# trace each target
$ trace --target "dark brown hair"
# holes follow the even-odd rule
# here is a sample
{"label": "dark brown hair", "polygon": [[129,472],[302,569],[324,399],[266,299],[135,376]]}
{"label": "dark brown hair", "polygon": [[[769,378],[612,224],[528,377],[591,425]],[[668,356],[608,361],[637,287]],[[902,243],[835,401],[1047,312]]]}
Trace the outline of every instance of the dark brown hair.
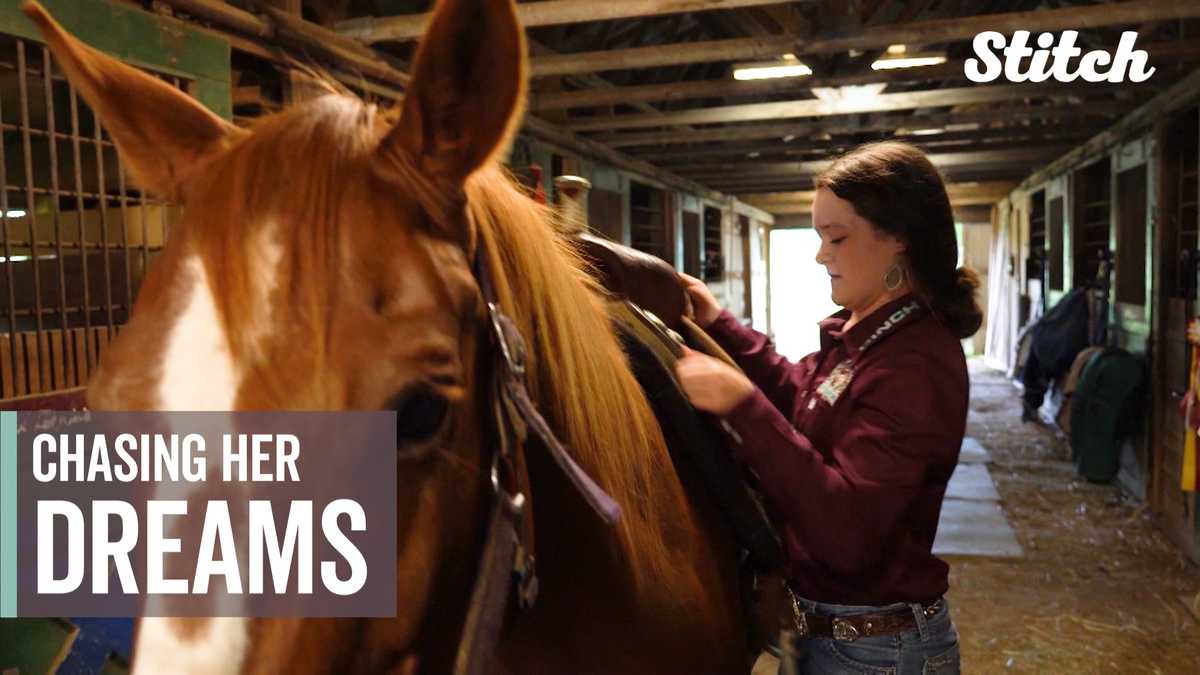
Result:
{"label": "dark brown hair", "polygon": [[964,267],[956,269],[958,253],[953,213],[941,175],[922,151],[905,143],[889,141],[863,145],[838,158],[815,179],[816,187],[828,189],[854,206],[856,212],[880,230],[896,237],[907,245],[908,270],[915,293],[925,301],[934,313],[957,337],[966,338],[978,332],[983,316],[974,296],[979,283],[976,272]]}

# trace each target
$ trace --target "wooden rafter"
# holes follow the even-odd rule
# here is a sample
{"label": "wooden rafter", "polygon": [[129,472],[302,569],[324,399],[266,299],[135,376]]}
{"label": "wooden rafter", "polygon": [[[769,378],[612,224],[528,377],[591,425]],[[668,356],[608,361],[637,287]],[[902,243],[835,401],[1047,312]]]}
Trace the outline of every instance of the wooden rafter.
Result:
{"label": "wooden rafter", "polygon": [[[828,77],[806,77],[740,82],[728,78],[643,85],[538,94],[532,96],[530,109],[536,111],[604,106],[645,102],[661,102],[713,97],[767,95],[805,90],[815,87],[829,87],[883,82],[894,84],[928,81],[965,80],[964,60],[953,60],[939,65]],[[1139,47],[1151,53],[1151,65],[1157,65],[1200,61],[1200,45],[1182,42],[1148,44]]]}
{"label": "wooden rafter", "polygon": [[[928,135],[890,137],[929,151],[943,151],[950,146],[993,149],[1035,142],[1067,143],[1084,140],[1100,130],[1102,124],[1095,122],[1091,124],[1024,127],[1009,127]],[[633,153],[636,157],[666,167],[699,159],[711,159],[723,157],[736,159],[791,156],[798,157],[808,154],[829,155],[832,148],[854,146],[863,140],[855,137],[847,137],[841,140],[806,141],[801,137],[788,144],[777,139],[768,142],[719,144],[649,152]]]}
{"label": "wooden rafter", "polygon": [[586,72],[656,67],[686,63],[768,58],[787,53],[804,54],[829,54],[885,48],[893,44],[931,44],[969,40],[982,31],[1012,32],[1016,30],[1053,31],[1137,24],[1146,22],[1200,17],[1200,3],[1183,0],[1130,0],[1125,2],[1056,9],[990,14],[869,27],[855,34],[800,42],[789,36],[743,38],[569,54],[533,60],[532,72],[535,77]]}
{"label": "wooden rafter", "polygon": [[892,131],[903,128],[942,128],[949,124],[990,124],[995,123],[1018,124],[1033,121],[1059,121],[1067,119],[1112,118],[1131,110],[1134,106],[1126,103],[1097,102],[1082,106],[1008,106],[977,112],[945,113],[915,116],[888,116],[864,124],[852,119],[832,117],[817,123],[793,123],[758,125],[742,125],[724,128],[689,131],[664,131],[600,134],[593,139],[615,148],[643,146],[658,146],[712,142],[737,142],[777,138],[814,136],[820,134],[848,134],[864,132]]}
{"label": "wooden rafter", "polygon": [[[944,167],[1030,161],[1037,161],[1051,155],[1065,151],[1064,147],[1052,146],[1039,146],[1006,150],[993,150],[929,154],[929,158],[937,167]],[[827,159],[813,162],[750,163],[733,164],[725,163],[711,165],[693,164],[686,173],[692,175],[732,172],[741,175],[775,175],[795,173],[815,173],[821,171],[830,163]]]}
{"label": "wooden rafter", "polygon": [[903,110],[1019,100],[1026,97],[1101,91],[1097,85],[1085,90],[1056,82],[964,87],[878,95],[860,100],[834,102],[816,99],[747,104],[688,110],[659,115],[633,114],[581,119],[567,125],[574,131],[593,131],[695,124],[732,123]]}
{"label": "wooden rafter", "polygon": [[[570,24],[727,9],[733,9],[781,3],[785,0],[624,0],[601,2],[590,0],[545,0],[541,2],[521,3],[517,5],[517,16],[525,28]],[[421,37],[430,14],[425,13],[385,17],[368,17],[341,22],[336,26],[340,33],[367,43],[389,40],[411,40]]]}
{"label": "wooden rafter", "polygon": [[[979,182],[947,183],[946,190],[952,206],[991,204],[999,201],[1008,195],[1018,185],[1016,180],[996,180]],[[816,190],[782,192],[740,194],[739,199],[776,215],[810,213]]]}
{"label": "wooden rafter", "polygon": [[[221,27],[220,34],[238,48],[267,59],[286,64],[290,62],[288,55],[270,42],[276,42],[319,51],[344,68],[359,70],[353,76],[340,70],[330,71],[343,80],[394,101],[402,100],[402,92],[395,87],[406,85],[410,79],[407,73],[387,63],[381,54],[370,48],[347,40],[300,18],[288,16],[270,7],[263,8],[267,16],[260,16],[214,0],[163,0],[168,4]],[[523,127],[524,132],[571,152],[603,161],[616,168],[640,174],[665,186],[720,201],[727,198],[700,184],[632,157],[589,139],[579,137],[567,130],[531,115],[526,117]],[[383,85],[363,79],[364,74],[382,81]],[[322,50],[321,40],[328,41]]]}
{"label": "wooden rafter", "polygon": [[536,94],[531,98],[530,109],[535,111],[615,105],[654,101],[658,102],[717,97],[764,95],[801,91],[816,87],[829,87],[884,82],[893,84],[950,79],[963,76],[963,62],[954,61],[934,66],[876,72],[867,74],[821,78],[787,78],[753,81],[737,81],[727,78],[620,87],[609,89],[588,89],[579,91]]}

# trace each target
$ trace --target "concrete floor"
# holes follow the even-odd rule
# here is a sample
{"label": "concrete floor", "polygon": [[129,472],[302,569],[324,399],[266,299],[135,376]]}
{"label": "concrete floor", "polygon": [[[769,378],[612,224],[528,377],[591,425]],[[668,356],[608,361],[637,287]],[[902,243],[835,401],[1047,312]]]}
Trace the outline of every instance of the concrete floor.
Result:
{"label": "concrete floor", "polygon": [[[1200,568],[1184,558],[1157,528],[1147,509],[1109,485],[1096,485],[1080,479],[1067,459],[1070,450],[1051,428],[1021,423],[1017,390],[999,373],[971,360],[971,412],[959,470],[950,487],[938,537],[939,554],[951,564],[951,589],[948,596],[960,636],[963,673],[1140,674],[1200,674]],[[1000,542],[997,550],[977,550],[971,555],[948,553],[954,543],[986,544]],[[778,661],[762,657],[753,675],[775,675]]]}
{"label": "concrete floor", "polygon": [[1154,524],[1153,517],[1143,505],[1124,496],[1113,486],[1092,484],[1079,478],[1068,460],[1068,447],[1050,428],[1021,423],[1017,392],[1002,375],[975,360],[971,361],[971,409],[967,433],[991,454],[986,466],[999,498],[998,504],[1024,554],[1020,557],[944,556],[951,566],[951,590],[948,596],[960,634],[964,673],[1200,673],[1200,568],[1184,558]]}

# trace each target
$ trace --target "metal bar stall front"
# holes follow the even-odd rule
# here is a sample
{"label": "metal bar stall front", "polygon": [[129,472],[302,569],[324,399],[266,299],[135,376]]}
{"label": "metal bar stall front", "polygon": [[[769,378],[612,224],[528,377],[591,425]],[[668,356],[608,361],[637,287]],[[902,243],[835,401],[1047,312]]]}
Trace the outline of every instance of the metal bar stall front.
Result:
{"label": "metal bar stall front", "polygon": [[[179,210],[127,183],[127,176],[115,145],[91,109],[54,65],[52,55],[38,43],[0,33],[0,255],[0,323],[7,324],[0,331],[0,400],[48,394],[84,386],[121,324],[128,320],[136,292]],[[195,82],[173,73],[157,75],[170,85],[192,94]]]}

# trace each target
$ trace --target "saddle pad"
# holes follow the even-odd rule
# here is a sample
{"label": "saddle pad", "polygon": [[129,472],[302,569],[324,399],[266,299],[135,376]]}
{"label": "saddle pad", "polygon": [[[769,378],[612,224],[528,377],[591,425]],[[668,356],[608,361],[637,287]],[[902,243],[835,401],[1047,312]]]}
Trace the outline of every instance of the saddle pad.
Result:
{"label": "saddle pad", "polygon": [[782,552],[778,537],[768,519],[761,503],[745,480],[746,472],[730,450],[727,438],[715,418],[701,413],[690,404],[675,378],[673,365],[677,360],[678,344],[639,309],[625,301],[610,303],[610,311],[636,378],[644,391],[661,426],[675,465],[686,462],[699,473],[709,493],[731,525],[739,542],[749,553],[755,567],[766,570],[775,569],[782,564]]}

